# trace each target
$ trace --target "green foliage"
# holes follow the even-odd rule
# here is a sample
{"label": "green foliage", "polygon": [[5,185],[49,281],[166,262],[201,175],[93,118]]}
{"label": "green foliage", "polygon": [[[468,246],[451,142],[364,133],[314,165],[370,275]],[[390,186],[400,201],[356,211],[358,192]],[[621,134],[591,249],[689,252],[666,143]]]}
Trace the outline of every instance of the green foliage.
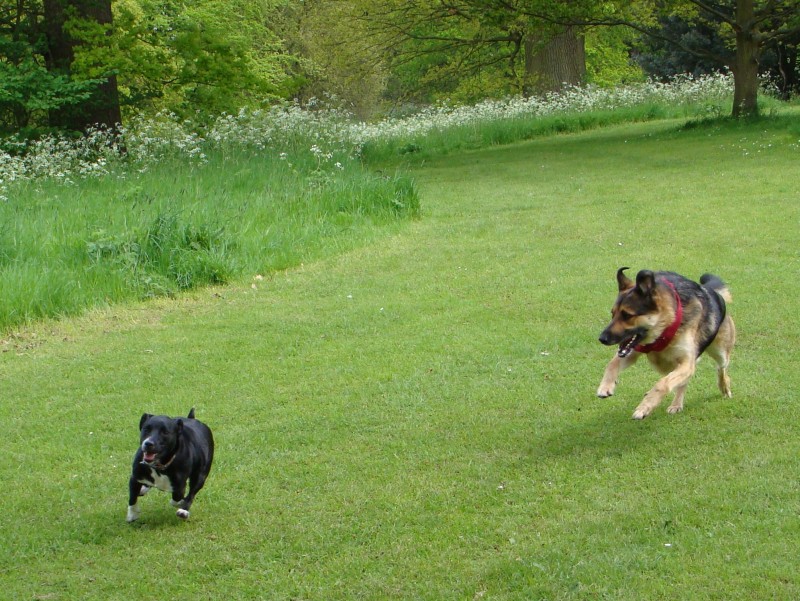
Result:
{"label": "green foliage", "polygon": [[630,58],[631,48],[637,39],[637,35],[631,30],[624,28],[614,28],[604,27],[590,29],[586,34],[586,53],[587,83],[603,87],[611,87],[636,82],[644,81],[645,76],[641,69]]}
{"label": "green foliage", "polygon": [[102,24],[91,18],[83,18],[74,10],[68,10],[63,29],[65,36],[74,43],[70,64],[59,65],[60,72],[52,66],[52,52],[42,31],[57,24],[46,24],[40,4],[23,2],[0,15],[0,118],[7,129],[47,125],[49,110],[81,105],[108,77],[115,76],[127,117],[136,112],[170,111],[183,116],[211,118],[223,112],[235,112],[246,106],[259,106],[267,101],[289,97],[296,93],[304,75],[303,60],[286,52],[282,38],[282,12],[290,4],[289,0],[255,3],[238,0],[202,0],[188,4],[174,0],[122,0],[114,3],[114,24]]}
{"label": "green foliage", "polygon": [[363,21],[358,18],[358,8],[355,2],[342,1],[338,2],[314,1],[315,2],[292,3],[293,9],[285,11],[286,18],[281,22],[281,29],[288,49],[303,59],[298,62],[296,97],[303,101],[319,98],[338,103],[359,117],[366,120],[374,116],[381,105],[381,97],[385,90],[388,73],[378,40],[370,35]]}
{"label": "green foliage", "polygon": [[[113,46],[120,50],[113,52],[113,62],[119,74],[118,78],[124,103],[141,109],[160,110],[165,109],[184,116],[200,114],[213,115],[226,111],[234,112],[243,106],[259,103],[268,96],[275,83],[267,78],[264,72],[258,70],[248,54],[248,46],[222,22],[217,22],[198,8],[208,8],[203,2],[192,11],[170,0],[127,0],[117,5]],[[97,44],[87,44],[88,49],[98,48]]]}
{"label": "green foliage", "polygon": [[82,80],[75,80],[65,74],[47,70],[41,55],[43,44],[39,39],[33,44],[20,38],[17,31],[13,36],[11,31],[0,31],[0,132],[17,132],[31,126],[38,126],[45,122],[48,110],[78,105],[88,98],[101,80],[89,78]]}
{"label": "green foliage", "polygon": [[390,101],[401,105],[405,103],[426,104],[444,100],[460,103],[473,103],[486,98],[498,98],[521,92],[522,75],[519,71],[524,55],[519,49],[525,31],[531,27],[522,16],[506,9],[498,9],[495,3],[466,2],[452,11],[445,2],[424,3],[412,6],[402,2],[388,1],[365,17],[371,35],[378,39],[387,36],[387,60],[391,67],[387,95]]}

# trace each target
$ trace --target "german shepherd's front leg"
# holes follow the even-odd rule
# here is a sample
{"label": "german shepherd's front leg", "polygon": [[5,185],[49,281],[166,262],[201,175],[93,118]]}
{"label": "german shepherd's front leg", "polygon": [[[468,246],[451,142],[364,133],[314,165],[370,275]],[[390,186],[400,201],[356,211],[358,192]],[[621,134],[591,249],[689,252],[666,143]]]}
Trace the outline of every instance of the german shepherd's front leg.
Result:
{"label": "german shepherd's front leg", "polygon": [[644,419],[659,405],[667,394],[677,389],[678,395],[675,400],[680,405],[673,404],[670,408],[670,414],[681,410],[686,386],[694,373],[696,366],[695,359],[687,359],[658,381],[654,387],[646,394],[643,400],[632,415],[633,419]]}
{"label": "german shepherd's front leg", "polygon": [[602,380],[597,391],[597,396],[601,398],[607,398],[614,394],[617,381],[620,372],[634,364],[640,355],[636,352],[632,352],[631,354],[624,358],[619,357],[616,353],[613,358],[606,367]]}

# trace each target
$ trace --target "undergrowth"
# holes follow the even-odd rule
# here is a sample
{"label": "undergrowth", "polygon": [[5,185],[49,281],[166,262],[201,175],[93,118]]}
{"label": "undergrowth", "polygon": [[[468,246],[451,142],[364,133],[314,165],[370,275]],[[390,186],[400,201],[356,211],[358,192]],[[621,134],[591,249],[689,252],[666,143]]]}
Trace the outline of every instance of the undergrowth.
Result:
{"label": "undergrowth", "polygon": [[252,154],[211,152],[200,166],[174,158],[140,173],[89,179],[73,186],[50,180],[31,181],[17,187],[15,196],[0,204],[0,331],[42,318],[72,315],[99,304],[172,295],[182,291],[289,268],[319,255],[354,246],[374,236],[382,227],[419,215],[419,200],[412,179],[400,175],[386,176],[368,171],[356,162],[349,162],[332,173],[321,168],[303,169],[286,161]]}

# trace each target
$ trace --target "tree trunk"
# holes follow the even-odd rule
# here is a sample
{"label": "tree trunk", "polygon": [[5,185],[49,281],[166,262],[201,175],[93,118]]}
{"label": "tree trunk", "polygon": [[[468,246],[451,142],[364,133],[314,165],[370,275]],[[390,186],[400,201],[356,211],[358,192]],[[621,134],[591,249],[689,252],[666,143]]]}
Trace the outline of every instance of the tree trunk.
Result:
{"label": "tree trunk", "polygon": [[798,85],[798,73],[797,69],[798,63],[798,50],[797,46],[791,46],[787,44],[778,43],[776,49],[778,68],[781,77],[780,92],[780,97],[784,100],[788,101],[797,89]]}
{"label": "tree trunk", "polygon": [[584,82],[586,73],[585,52],[585,42],[583,37],[577,35],[572,27],[568,27],[565,31],[555,35],[543,47],[535,38],[528,36],[524,41],[525,63],[525,80],[523,86],[523,94],[527,96],[562,91],[566,86],[579,85]]}
{"label": "tree trunk", "polygon": [[754,0],[737,0],[735,33],[736,37],[736,52],[732,70],[734,78],[734,97],[732,113],[734,118],[757,116],[759,111],[758,106],[758,70],[761,48],[760,33],[757,26],[753,24],[754,10]]}
{"label": "tree trunk", "polygon": [[[81,42],[71,37],[64,28],[69,12],[80,18],[89,19],[101,24],[112,24],[111,0],[43,0],[45,29],[48,40],[47,68],[51,71],[70,75],[75,49]],[[67,106],[50,112],[50,125],[57,127],[62,127],[73,130],[84,131],[93,126],[98,125],[114,128],[121,122],[121,115],[116,77],[111,73],[96,89],[88,100],[80,105]]]}

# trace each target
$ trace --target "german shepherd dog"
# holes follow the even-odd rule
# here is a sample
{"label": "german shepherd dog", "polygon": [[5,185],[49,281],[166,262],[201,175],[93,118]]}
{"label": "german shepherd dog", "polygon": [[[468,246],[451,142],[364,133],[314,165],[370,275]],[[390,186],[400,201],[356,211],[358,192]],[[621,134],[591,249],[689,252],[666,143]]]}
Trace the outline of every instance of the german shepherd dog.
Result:
{"label": "german shepherd dog", "polygon": [[735,339],[735,325],[726,310],[726,302],[733,300],[727,287],[719,277],[709,274],[702,275],[699,284],[676,273],[665,271],[640,270],[634,283],[624,273],[627,267],[617,270],[618,296],[611,311],[612,320],[600,335],[599,340],[604,345],[619,345],[618,351],[607,366],[597,392],[598,397],[605,398],[613,395],[619,373],[636,362],[640,355],[645,354],[650,362],[663,376],[646,395],[633,414],[633,419],[642,419],[650,415],[668,393],[675,392],[675,398],[666,411],[671,414],[682,411],[686,388],[701,354],[706,351],[717,362],[718,386],[724,397],[731,398],[730,379],[727,371]]}

